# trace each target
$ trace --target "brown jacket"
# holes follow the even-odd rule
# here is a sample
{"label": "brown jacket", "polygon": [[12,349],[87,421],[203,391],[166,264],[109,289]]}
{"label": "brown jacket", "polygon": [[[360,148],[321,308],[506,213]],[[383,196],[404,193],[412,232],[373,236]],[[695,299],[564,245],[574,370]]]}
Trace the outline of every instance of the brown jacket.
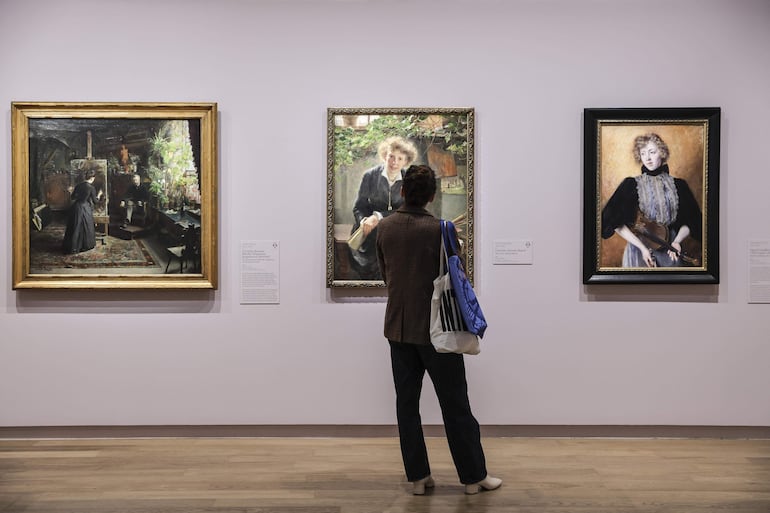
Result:
{"label": "brown jacket", "polygon": [[376,243],[380,269],[387,287],[388,297],[384,323],[384,334],[386,338],[393,341],[417,344],[430,344],[429,328],[430,322],[430,306],[433,289],[433,280],[438,276],[440,251],[440,220],[431,215],[428,211],[421,208],[402,206],[392,215],[382,219],[378,225]]}

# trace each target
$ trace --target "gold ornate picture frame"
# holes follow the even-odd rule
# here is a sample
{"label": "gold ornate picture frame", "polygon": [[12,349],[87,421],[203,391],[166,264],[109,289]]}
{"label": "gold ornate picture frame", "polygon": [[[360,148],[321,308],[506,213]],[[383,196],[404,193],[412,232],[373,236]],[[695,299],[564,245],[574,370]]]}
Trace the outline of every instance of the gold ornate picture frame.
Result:
{"label": "gold ornate picture frame", "polygon": [[375,231],[365,237],[357,229],[362,216],[386,216],[399,206],[399,180],[388,187],[387,183],[373,185],[373,179],[382,169],[388,147],[408,157],[407,164],[426,164],[435,170],[439,182],[435,199],[427,208],[436,217],[453,221],[458,229],[467,276],[473,281],[474,267],[474,110],[470,108],[329,108],[327,114],[327,218],[326,283],[328,288],[350,288],[383,287],[384,283],[377,268],[374,246]]}
{"label": "gold ornate picture frame", "polygon": [[12,183],[13,289],[217,289],[217,105],[213,103],[129,103],[15,102],[11,104],[13,178]]}

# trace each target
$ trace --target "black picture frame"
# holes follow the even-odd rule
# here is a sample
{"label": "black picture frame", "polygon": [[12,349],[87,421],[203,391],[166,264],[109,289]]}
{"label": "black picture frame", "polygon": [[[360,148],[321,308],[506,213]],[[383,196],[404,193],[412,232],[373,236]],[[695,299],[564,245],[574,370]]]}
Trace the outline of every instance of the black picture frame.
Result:
{"label": "black picture frame", "polygon": [[[719,185],[721,108],[717,107],[693,108],[584,108],[584,163],[583,284],[719,284]],[[651,185],[661,181],[645,182],[654,173],[643,173],[636,146],[650,140],[649,134],[656,134],[665,149],[658,151],[664,158],[658,171],[663,170],[665,185]],[[637,265],[644,260],[645,253],[634,249],[640,241],[653,255],[649,262],[664,262],[658,266]],[[649,216],[645,216],[639,206],[639,186],[644,198],[663,197],[663,203],[649,200],[645,203]],[[666,257],[672,244],[681,246],[680,256],[669,262]],[[675,217],[670,223],[649,221],[656,211],[668,213],[658,214],[658,219]],[[636,243],[628,242],[627,233],[624,226],[636,236]],[[685,226],[689,234],[680,241],[676,241]],[[640,216],[631,221],[619,221],[630,218],[633,212]],[[628,198],[636,202],[636,209],[629,205]],[[689,218],[692,228],[683,222]]]}

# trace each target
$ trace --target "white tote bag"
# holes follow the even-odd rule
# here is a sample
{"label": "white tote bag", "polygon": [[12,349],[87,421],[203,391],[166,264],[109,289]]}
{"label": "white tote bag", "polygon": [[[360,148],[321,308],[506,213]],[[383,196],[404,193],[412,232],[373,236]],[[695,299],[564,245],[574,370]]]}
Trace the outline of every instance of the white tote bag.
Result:
{"label": "white tote bag", "polygon": [[461,353],[473,355],[480,353],[480,346],[478,336],[468,331],[456,301],[455,293],[452,287],[450,276],[446,269],[446,250],[442,237],[441,246],[440,269],[439,276],[433,281],[434,289],[431,302],[430,336],[432,344],[438,353]]}

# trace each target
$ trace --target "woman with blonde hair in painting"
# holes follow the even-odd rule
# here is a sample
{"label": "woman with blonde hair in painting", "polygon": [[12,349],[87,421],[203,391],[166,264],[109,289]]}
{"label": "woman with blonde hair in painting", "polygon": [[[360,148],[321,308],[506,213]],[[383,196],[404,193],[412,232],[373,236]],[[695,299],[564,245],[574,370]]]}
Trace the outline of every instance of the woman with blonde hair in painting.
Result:
{"label": "woman with blonde hair in painting", "polygon": [[641,174],[624,179],[610,198],[602,211],[602,238],[607,239],[616,233],[627,242],[622,259],[622,267],[672,267],[697,265],[698,260],[683,252],[682,244],[689,237],[701,240],[702,223],[701,210],[686,180],[670,176],[668,163],[669,147],[657,133],[647,133],[634,139],[633,155],[635,160],[641,167]]}
{"label": "woman with blonde hair in painting", "polygon": [[394,136],[388,138],[378,146],[378,155],[382,162],[364,173],[353,209],[355,223],[351,233],[355,234],[360,227],[361,231],[358,235],[362,241],[351,248],[351,265],[361,280],[380,280],[381,276],[377,261],[375,243],[377,226],[382,219],[388,216],[402,205],[401,187],[403,170],[417,159],[417,149],[411,142],[401,137]]}

